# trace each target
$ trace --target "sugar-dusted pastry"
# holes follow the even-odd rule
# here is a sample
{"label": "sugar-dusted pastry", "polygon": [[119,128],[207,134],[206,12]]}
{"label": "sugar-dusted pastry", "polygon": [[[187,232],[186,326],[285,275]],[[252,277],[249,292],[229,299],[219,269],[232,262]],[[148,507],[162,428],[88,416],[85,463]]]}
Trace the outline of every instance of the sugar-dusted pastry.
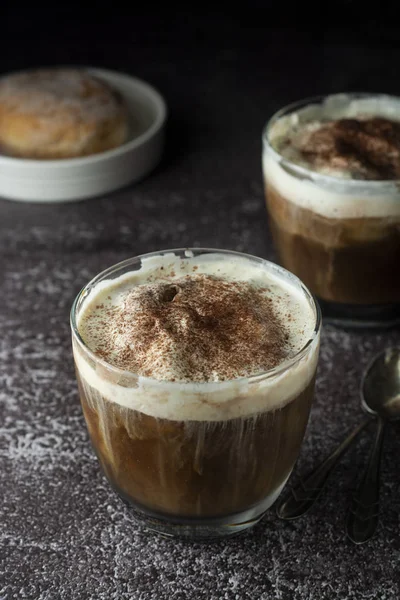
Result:
{"label": "sugar-dusted pastry", "polygon": [[58,159],[84,156],[105,151],[120,145],[128,138],[128,118],[125,105],[120,95],[105,82],[84,70],[58,68],[53,69],[42,69],[15,73],[0,78],[0,148],[2,153],[18,157],[40,159]]}

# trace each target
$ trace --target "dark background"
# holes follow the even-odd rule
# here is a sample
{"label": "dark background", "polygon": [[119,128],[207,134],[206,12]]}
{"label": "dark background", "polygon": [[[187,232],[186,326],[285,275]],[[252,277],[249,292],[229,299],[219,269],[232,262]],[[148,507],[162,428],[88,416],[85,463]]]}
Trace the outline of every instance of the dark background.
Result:
{"label": "dark background", "polygon": [[[340,1],[327,4],[242,2],[237,10],[213,6],[159,7],[156,3],[83,7],[72,4],[1,4],[0,72],[50,65],[88,65],[120,70],[149,81],[165,96],[169,112],[167,144],[161,165],[142,182],[107,196],[69,204],[27,204],[0,199],[0,521],[0,599],[65,600],[187,600],[242,600],[375,599],[399,600],[400,547],[399,532],[400,495],[398,428],[388,429],[382,468],[381,517],[376,538],[357,548],[344,537],[344,519],[368,452],[370,437],[366,434],[342,462],[318,504],[306,517],[291,523],[281,522],[271,510],[260,524],[243,537],[213,545],[187,544],[144,534],[104,480],[90,447],[76,389],[71,353],[68,313],[76,292],[97,272],[127,257],[152,250],[191,245],[229,248],[275,259],[264,203],[261,169],[261,131],[267,119],[282,105],[308,95],[344,91],[373,91],[400,94],[400,39],[395,5],[392,13],[383,5]],[[361,419],[358,390],[362,371],[373,355],[387,346],[400,344],[399,331],[351,333],[325,326],[314,406],[294,480],[332,450]]]}
{"label": "dark background", "polygon": [[[168,3],[167,7],[157,2],[128,3],[112,2],[103,6],[98,4],[56,3],[50,6],[39,3],[3,3],[1,44],[1,71],[54,64],[93,64],[115,69],[132,71],[139,76],[157,78],[159,84],[166,84],[174,70],[181,76],[180,85],[170,85],[167,91],[172,94],[185,92],[185,79],[190,63],[201,57],[211,79],[222,63],[235,71],[244,62],[247,82],[287,92],[288,98],[295,98],[300,94],[325,93],[337,89],[397,92],[397,68],[400,46],[398,11],[386,3],[371,5],[367,2],[342,1],[331,3],[300,3],[258,2],[251,0],[222,8],[217,4],[206,3],[187,5]],[[163,63],[163,73],[158,69]]]}

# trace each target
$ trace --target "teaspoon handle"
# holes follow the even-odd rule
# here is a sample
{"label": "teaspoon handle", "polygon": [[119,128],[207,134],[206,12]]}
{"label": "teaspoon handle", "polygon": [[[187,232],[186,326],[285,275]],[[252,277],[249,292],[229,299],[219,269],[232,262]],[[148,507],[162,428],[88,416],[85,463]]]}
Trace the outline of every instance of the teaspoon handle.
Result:
{"label": "teaspoon handle", "polygon": [[353,500],[347,521],[347,534],[352,541],[357,544],[361,544],[371,538],[375,532],[378,523],[379,513],[379,479],[380,465],[384,434],[385,424],[383,418],[378,418],[376,433],[374,442],[371,451],[367,467]]}
{"label": "teaspoon handle", "polygon": [[328,478],[342,456],[352,443],[362,431],[372,420],[368,419],[355,428],[347,438],[341,443],[339,447],[326,458],[320,465],[305,476],[300,481],[295,487],[291,489],[291,496],[277,507],[277,512],[278,517],[288,520],[295,519],[303,515],[310,509],[321,493]]}

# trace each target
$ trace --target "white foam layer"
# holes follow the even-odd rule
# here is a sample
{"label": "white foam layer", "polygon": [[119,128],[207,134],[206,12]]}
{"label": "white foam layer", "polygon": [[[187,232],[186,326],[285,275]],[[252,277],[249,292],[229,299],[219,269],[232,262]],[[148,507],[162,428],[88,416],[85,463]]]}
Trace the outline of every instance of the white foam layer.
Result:
{"label": "white foam layer", "polygon": [[276,306],[284,314],[291,312],[290,337],[298,352],[310,341],[309,347],[300,360],[290,359],[294,364],[286,369],[278,367],[272,374],[213,383],[180,383],[156,380],[125,373],[98,360],[94,361],[80,343],[74,339],[74,355],[77,367],[84,383],[110,401],[155,417],[175,420],[218,421],[253,415],[283,406],[305,389],[315,373],[318,356],[319,336],[314,333],[316,318],[315,309],[305,296],[295,278],[289,274],[285,275],[274,265],[260,265],[242,257],[230,257],[214,254],[203,255],[182,260],[172,254],[143,259],[141,269],[112,280],[106,280],[97,284],[85,298],[79,312],[77,325],[80,331],[85,317],[95,305],[102,303],[109,297],[116,302],[122,292],[132,286],[162,278],[172,280],[192,271],[194,265],[197,273],[214,274],[229,280],[250,282],[256,285],[268,286],[277,301]]}
{"label": "white foam layer", "polygon": [[289,155],[285,157],[279,153],[282,142],[294,132],[308,126],[313,122],[312,127],[317,128],[319,123],[325,120],[369,116],[378,116],[400,121],[400,99],[387,96],[379,96],[363,98],[356,98],[343,94],[329,96],[322,104],[311,104],[276,121],[269,130],[269,144],[264,142],[263,159],[263,170],[266,180],[286,199],[304,208],[328,218],[360,218],[367,217],[400,219],[400,187],[397,181],[370,182],[351,179],[351,174],[343,168],[340,173],[325,168],[324,173],[312,171],[301,157],[296,157],[289,149]]}

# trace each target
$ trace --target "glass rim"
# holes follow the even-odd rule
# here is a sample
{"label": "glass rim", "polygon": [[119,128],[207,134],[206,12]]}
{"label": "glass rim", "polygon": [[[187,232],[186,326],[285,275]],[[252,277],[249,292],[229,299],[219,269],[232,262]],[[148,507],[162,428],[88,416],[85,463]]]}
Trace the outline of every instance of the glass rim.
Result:
{"label": "glass rim", "polygon": [[304,178],[309,178],[310,174],[315,178],[350,187],[356,187],[365,186],[374,189],[400,184],[400,178],[383,180],[371,179],[366,180],[358,179],[347,179],[321,173],[310,168],[300,165],[285,157],[271,145],[269,137],[272,126],[281,118],[309,105],[315,103],[320,103],[327,98],[345,95],[352,98],[371,98],[394,99],[398,101],[400,106],[400,96],[381,93],[365,92],[339,92],[337,93],[308,96],[290,103],[282,107],[271,116],[264,126],[262,132],[262,142],[263,148],[267,148],[275,158],[287,165]]}
{"label": "glass rim", "polygon": [[[84,285],[74,299],[70,313],[70,325],[73,338],[89,357],[95,362],[100,364],[112,372],[124,378],[135,377],[154,385],[164,384],[172,387],[195,386],[199,389],[209,386],[213,388],[229,384],[247,381],[252,382],[278,375],[287,370],[302,359],[317,340],[321,329],[322,321],[321,311],[316,298],[298,277],[283,267],[271,261],[249,254],[231,250],[200,247],[183,247],[155,251],[134,256],[113,265],[100,272]],[[307,341],[298,352],[275,367],[256,373],[252,375],[218,381],[196,382],[162,380],[142,375],[113,365],[97,355],[85,342],[79,332],[77,324],[77,311],[79,303],[90,289],[99,281],[103,280],[110,274],[122,269],[127,266],[143,259],[170,253],[183,253],[188,252],[203,254],[213,253],[243,258],[267,267],[271,267],[287,278],[299,287],[310,304],[314,311],[315,322],[312,333]]]}

